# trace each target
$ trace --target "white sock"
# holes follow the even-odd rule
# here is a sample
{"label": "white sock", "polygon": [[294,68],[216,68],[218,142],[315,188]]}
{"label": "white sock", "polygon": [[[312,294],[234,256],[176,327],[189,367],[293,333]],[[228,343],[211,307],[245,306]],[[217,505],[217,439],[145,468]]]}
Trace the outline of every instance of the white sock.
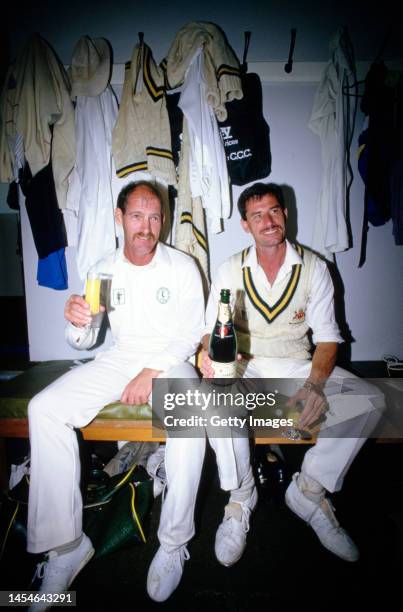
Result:
{"label": "white sock", "polygon": [[315,503],[320,503],[324,497],[326,492],[325,488],[317,481],[306,474],[302,472],[298,475],[297,484],[301,492],[309,499]]}
{"label": "white sock", "polygon": [[247,501],[251,497],[252,491],[255,485],[252,469],[250,466],[249,469],[241,484],[239,488],[230,491],[230,503],[234,502],[239,504]]}
{"label": "white sock", "polygon": [[231,501],[226,505],[225,510],[224,519],[233,518],[241,522],[243,513],[241,504],[240,503]]}
{"label": "white sock", "polygon": [[81,534],[81,536],[75,540],[59,547],[54,548],[53,551],[57,553],[59,555],[57,556],[63,555],[69,553],[78,548],[81,543],[83,539],[84,534]]}

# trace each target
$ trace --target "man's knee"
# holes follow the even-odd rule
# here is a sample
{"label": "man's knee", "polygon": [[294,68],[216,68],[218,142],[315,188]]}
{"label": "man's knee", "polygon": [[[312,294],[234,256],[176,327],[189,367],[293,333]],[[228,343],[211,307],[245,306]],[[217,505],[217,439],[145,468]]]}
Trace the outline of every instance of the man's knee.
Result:
{"label": "man's knee", "polygon": [[381,389],[375,384],[366,380],[357,378],[353,380],[352,402],[354,402],[355,398],[363,398],[366,400],[367,408],[366,413],[376,413],[380,417],[384,411],[386,406],[385,397]]}
{"label": "man's knee", "polygon": [[183,362],[172,367],[161,375],[161,377],[166,378],[179,378],[183,379],[190,378],[198,378],[198,375],[194,367],[191,363],[187,362]]}
{"label": "man's knee", "polygon": [[58,404],[59,399],[55,396],[54,392],[50,389],[45,389],[39,393],[31,399],[28,405],[28,418],[30,423],[50,414],[55,408]]}

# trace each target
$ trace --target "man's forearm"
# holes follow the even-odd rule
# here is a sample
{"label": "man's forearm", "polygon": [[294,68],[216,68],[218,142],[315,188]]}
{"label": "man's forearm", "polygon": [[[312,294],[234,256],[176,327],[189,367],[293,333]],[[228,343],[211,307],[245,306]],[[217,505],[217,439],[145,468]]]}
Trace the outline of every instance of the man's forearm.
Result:
{"label": "man's forearm", "polygon": [[335,366],[337,357],[338,344],[334,342],[325,342],[321,343],[318,343],[312,358],[312,366],[308,381],[318,385],[323,385],[331,374]]}

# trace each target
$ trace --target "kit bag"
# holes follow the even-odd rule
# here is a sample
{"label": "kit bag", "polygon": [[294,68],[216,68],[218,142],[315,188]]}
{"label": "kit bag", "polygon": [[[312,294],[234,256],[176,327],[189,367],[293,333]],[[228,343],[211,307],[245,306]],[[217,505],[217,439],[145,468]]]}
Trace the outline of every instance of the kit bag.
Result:
{"label": "kit bag", "polygon": [[95,557],[99,557],[136,543],[146,543],[144,523],[153,502],[153,481],[143,467],[135,465],[125,473],[105,478],[106,473],[102,471],[102,479],[94,483],[94,475],[88,488],[86,502],[84,508],[84,531],[91,540],[95,549]]}
{"label": "kit bag", "polygon": [[[153,503],[153,481],[142,466],[134,465],[124,473],[111,477],[102,470],[92,470],[84,499],[83,530],[91,540],[95,549],[95,557],[99,557],[125,547],[146,542],[144,523]],[[25,475],[16,487],[2,494],[0,501],[0,559],[14,556],[14,550],[26,550],[27,524],[27,509],[29,482],[29,475]]]}

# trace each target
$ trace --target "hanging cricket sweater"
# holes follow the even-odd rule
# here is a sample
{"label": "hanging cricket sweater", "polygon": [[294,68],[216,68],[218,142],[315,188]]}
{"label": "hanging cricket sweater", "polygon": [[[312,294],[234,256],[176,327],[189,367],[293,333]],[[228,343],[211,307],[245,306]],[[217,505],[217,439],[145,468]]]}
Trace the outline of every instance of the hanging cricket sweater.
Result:
{"label": "hanging cricket sweater", "polygon": [[15,179],[15,160],[13,148],[17,134],[22,137],[25,157],[33,177],[47,166],[51,160],[58,205],[62,209],[66,209],[68,180],[75,163],[75,143],[74,110],[70,97],[70,87],[67,76],[59,60],[50,46],[36,33],[19,55],[15,63],[9,70],[0,102],[0,181],[11,182]]}
{"label": "hanging cricket sweater", "polygon": [[138,171],[147,171],[156,177],[160,178],[168,184],[176,185],[176,176],[171,147],[171,140],[168,115],[166,105],[163,71],[156,66],[150,49],[145,43],[135,46],[131,62],[126,63],[125,76],[122,97],[117,121],[113,131],[112,147],[117,177],[124,177],[131,173]]}

